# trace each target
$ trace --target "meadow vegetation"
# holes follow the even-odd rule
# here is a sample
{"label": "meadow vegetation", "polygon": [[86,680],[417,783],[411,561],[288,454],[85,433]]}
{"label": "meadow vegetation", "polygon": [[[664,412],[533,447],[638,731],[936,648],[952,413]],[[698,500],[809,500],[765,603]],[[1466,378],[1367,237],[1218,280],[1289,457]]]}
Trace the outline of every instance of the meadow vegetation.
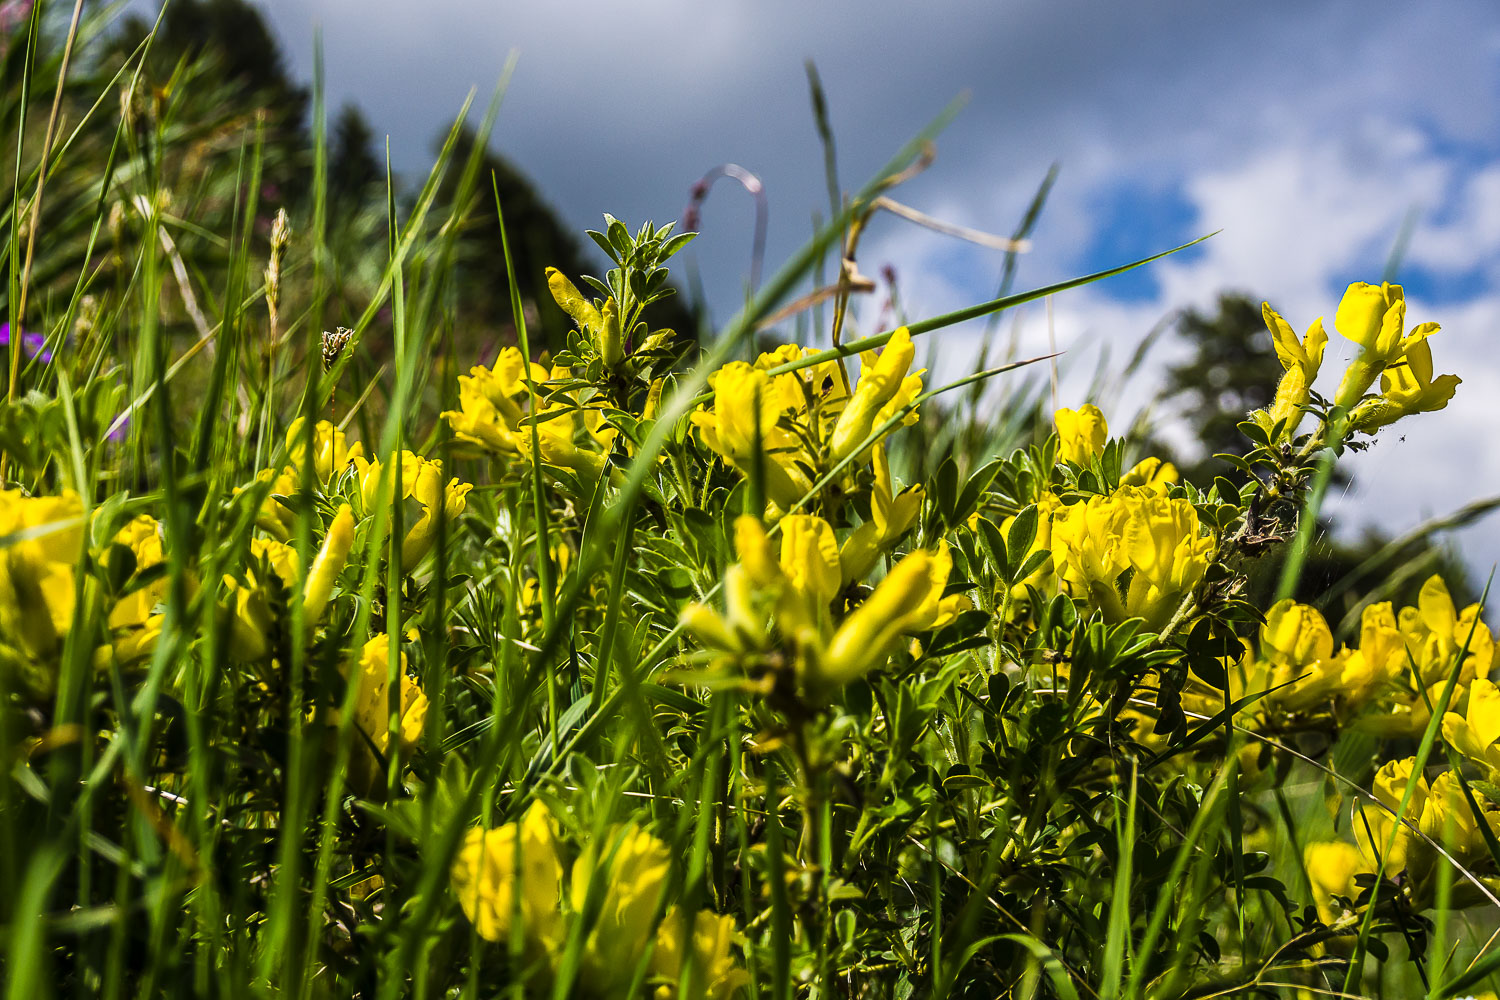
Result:
{"label": "meadow vegetation", "polygon": [[[917,356],[944,329],[1043,300],[1157,258],[1018,292],[965,309],[866,332],[853,322],[854,249],[881,196],[926,159],[943,117],[861,188],[837,192],[827,223],[717,330],[678,305],[668,268],[693,234],[605,217],[587,258],[534,209],[517,245],[511,209],[520,182],[486,151],[499,97],[472,127],[461,114],[421,187],[406,191],[365,155],[357,120],[345,115],[333,157],[319,88],[280,119],[213,54],[172,48],[170,31],[109,34],[92,13],[70,26],[29,8],[2,55],[12,181],[0,194],[5,396],[0,406],[0,960],[7,996],[622,997],[1491,997],[1500,963],[1500,676],[1483,594],[1431,570],[1426,535],[1484,512],[1482,504],[1381,548],[1326,600],[1304,584],[1339,458],[1411,420],[1440,420],[1461,379],[1441,372],[1442,335],[1388,279],[1353,284],[1327,306],[1333,322],[1259,309],[1276,360],[1252,406],[1215,430],[1223,450],[1183,475],[1145,427],[1121,437],[1094,402],[1046,406],[1045,359],[1006,358],[939,385]],[[766,321],[803,292],[828,260],[835,276],[790,327]]]}

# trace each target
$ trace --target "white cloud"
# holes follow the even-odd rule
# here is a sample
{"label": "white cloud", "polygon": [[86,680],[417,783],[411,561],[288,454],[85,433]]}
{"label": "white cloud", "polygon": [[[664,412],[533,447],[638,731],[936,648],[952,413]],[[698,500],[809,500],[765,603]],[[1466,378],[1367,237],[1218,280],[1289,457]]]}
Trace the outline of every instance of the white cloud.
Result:
{"label": "white cloud", "polygon": [[[1105,285],[1056,300],[1058,345],[1070,349],[1064,402],[1078,402],[1103,342],[1120,358],[1170,309],[1210,306],[1218,291],[1234,287],[1268,298],[1299,328],[1335,310],[1341,280],[1377,277],[1409,207],[1423,211],[1407,260],[1442,278],[1479,272],[1486,279],[1432,307],[1414,300],[1412,316],[1442,320],[1437,363],[1466,379],[1448,410],[1413,419],[1353,464],[1358,488],[1340,504],[1395,531],[1482,494],[1500,491],[1500,449],[1488,447],[1491,401],[1500,395],[1500,147],[1500,26],[1490,0],[1446,0],[1374,10],[1360,2],[1205,5],[1185,0],[1079,7],[1037,0],[991,4],[826,3],[621,4],[609,2],[508,5],[452,0],[419,4],[346,0],[265,0],[299,73],[310,72],[312,21],[323,22],[332,103],[355,98],[392,137],[398,164],[423,164],[431,137],[474,84],[487,89],[513,46],[522,58],[499,124],[498,141],[575,225],[594,224],[603,210],[627,218],[675,218],[691,182],[713,164],[737,160],[764,179],[772,208],[768,266],[786,257],[810,233],[810,213],[826,209],[820,150],[813,132],[801,62],[815,56],[827,87],[845,186],[857,186],[960,89],[972,89],[971,105],[940,140],[937,165],[896,194],[919,209],[974,228],[1008,233],[1049,163],[1060,159],[1064,170],[1017,285],[1033,288],[1108,262],[1084,258],[1098,237],[1097,195],[1133,183],[1154,191],[1175,189],[1196,212],[1196,233],[1223,228],[1198,254],[1153,265],[1159,292],[1147,301],[1116,302]],[[920,317],[960,307],[991,294],[1000,259],[897,221],[874,226],[859,257],[866,274],[894,263],[908,311]],[[717,312],[726,316],[741,299],[751,211],[727,187],[710,201],[696,255]],[[967,371],[978,339],[971,329],[941,339],[940,376]],[[1043,308],[1025,313],[1021,352],[1040,352],[1048,342]],[[1500,558],[1500,530],[1468,533],[1478,563]],[[1117,406],[1122,415],[1148,401],[1153,388],[1141,378]],[[1330,345],[1330,378],[1347,353]]]}

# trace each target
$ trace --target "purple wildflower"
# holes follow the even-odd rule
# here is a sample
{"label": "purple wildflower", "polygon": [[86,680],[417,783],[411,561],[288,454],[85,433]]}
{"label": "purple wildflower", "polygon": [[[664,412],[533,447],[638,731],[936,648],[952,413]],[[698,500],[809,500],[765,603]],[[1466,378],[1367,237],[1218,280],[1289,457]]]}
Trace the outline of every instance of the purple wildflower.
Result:
{"label": "purple wildflower", "polygon": [[[52,353],[45,350],[46,340],[44,334],[28,332],[23,330],[21,334],[21,341],[23,352],[29,356],[39,356],[41,361],[45,364],[52,362]],[[7,322],[0,324],[0,347],[8,351],[11,341],[11,325]]]}

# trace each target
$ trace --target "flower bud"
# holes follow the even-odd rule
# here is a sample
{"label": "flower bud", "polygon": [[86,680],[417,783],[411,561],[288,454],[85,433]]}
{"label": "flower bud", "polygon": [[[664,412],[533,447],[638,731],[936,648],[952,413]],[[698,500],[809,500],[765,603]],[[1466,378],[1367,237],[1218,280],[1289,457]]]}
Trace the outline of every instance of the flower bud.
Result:
{"label": "flower bud", "polygon": [[555,268],[548,267],[545,272],[548,288],[559,307],[576,322],[586,335],[592,335],[603,326],[603,319],[599,311],[576,287],[568,278]]}
{"label": "flower bud", "polygon": [[352,510],[348,504],[342,504],[329,528],[324,542],[313,563],[308,575],[304,591],[304,613],[306,622],[314,623],[319,620],[331,595],[333,587],[346,562],[353,541],[354,525]]}

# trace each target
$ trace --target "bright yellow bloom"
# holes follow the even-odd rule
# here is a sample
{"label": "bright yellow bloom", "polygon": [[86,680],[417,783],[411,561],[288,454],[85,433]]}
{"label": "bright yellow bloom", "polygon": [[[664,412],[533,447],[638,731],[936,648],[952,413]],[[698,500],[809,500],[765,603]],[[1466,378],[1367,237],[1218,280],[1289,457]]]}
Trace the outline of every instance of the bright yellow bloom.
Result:
{"label": "bright yellow bloom", "polygon": [[[354,707],[354,722],[383,757],[389,752],[391,731],[389,698],[390,686],[389,636],[382,634],[373,637],[364,644],[356,670],[358,675],[351,681],[359,685]],[[400,690],[396,730],[401,748],[409,750],[420,741],[429,705],[427,698],[415,681],[407,677],[407,660],[404,652],[399,655],[397,675]]]}
{"label": "bright yellow bloom", "polygon": [[1274,348],[1285,373],[1280,381],[1268,414],[1270,424],[1285,421],[1285,433],[1288,438],[1294,435],[1301,418],[1301,409],[1307,402],[1310,388],[1317,376],[1328,340],[1321,317],[1314,322],[1303,339],[1299,341],[1293,328],[1267,303],[1263,303],[1262,312],[1264,321],[1272,336]]}
{"label": "bright yellow bloom", "polygon": [[[1415,762],[1414,758],[1385,763],[1375,774],[1371,790],[1376,798],[1385,808],[1357,799],[1354,805],[1352,826],[1361,851],[1373,865],[1390,840],[1395,820],[1392,814],[1398,811]],[[1407,826],[1403,824],[1396,828],[1385,866],[1387,875],[1391,876],[1405,870],[1413,843],[1420,843]],[[1404,818],[1413,822],[1423,815],[1430,789],[1425,778],[1419,775]]]}
{"label": "bright yellow bloom", "polygon": [[1325,705],[1345,711],[1355,711],[1388,686],[1393,652],[1399,645],[1389,604],[1373,605],[1365,609],[1362,621],[1362,649],[1335,649],[1331,631],[1322,614],[1313,607],[1285,598],[1269,610],[1261,630],[1261,657],[1271,666],[1270,683],[1279,687],[1267,697],[1271,704],[1293,712],[1309,711]]}
{"label": "bright yellow bloom", "polygon": [[[442,417],[449,422],[457,441],[473,448],[504,457],[515,456],[521,451],[521,439],[518,429],[522,420],[532,407],[528,404],[526,378],[528,364],[516,347],[508,347],[501,350],[492,369],[484,366],[474,366],[469,376],[459,376],[459,410],[443,412]],[[546,381],[549,373],[539,365],[529,364],[530,380],[537,385]]]}
{"label": "bright yellow bloom", "polygon": [[83,536],[82,505],[77,495],[69,491],[54,497],[26,497],[17,490],[0,490],[0,538],[17,537],[0,550],[0,645],[9,646],[27,661],[49,660],[57,652],[72,623],[75,606],[75,566],[79,558]]}
{"label": "bright yellow bloom", "polygon": [[920,604],[905,616],[903,630],[907,632],[933,631],[950,623],[961,612],[972,608],[972,603],[966,595],[956,594],[949,597],[942,596],[951,572],[952,560],[948,542],[940,540],[928,563],[929,587]]}
{"label": "bright yellow bloom", "polygon": [[285,468],[278,475],[269,469],[258,472],[256,483],[270,482],[271,486],[257,516],[256,525],[282,542],[288,540],[297,523],[297,517],[290,507],[279,498],[289,498],[297,494],[302,485],[299,473],[294,468]]}
{"label": "bright yellow bloom", "polygon": [[1052,551],[1055,570],[1065,590],[1074,596],[1091,598],[1110,617],[1120,621],[1127,617],[1115,581],[1129,566],[1122,544],[1125,522],[1130,518],[1127,506],[1111,497],[1095,496],[1083,502],[1057,508],[1052,517]]}
{"label": "bright yellow bloom", "polygon": [[354,531],[354,521],[352,511],[348,504],[342,504],[330,525],[323,545],[313,561],[304,592],[304,612],[307,620],[316,622],[321,616],[326,606],[338,577],[342,571],[353,543]]}
{"label": "bright yellow bloom", "polygon": [[387,481],[381,461],[355,458],[354,463],[366,517],[372,512],[384,488],[387,498],[399,502],[411,498],[420,505],[421,514],[406,532],[402,542],[402,564],[409,570],[415,568],[436,542],[438,509],[451,522],[464,512],[472,485],[452,478],[444,484],[441,460],[427,459],[405,450],[400,457],[401,473],[399,487]]}
{"label": "bright yellow bloom", "polygon": [[1423,834],[1444,845],[1451,851],[1460,855],[1471,853],[1474,848],[1483,846],[1474,814],[1463,794],[1462,788],[1456,775],[1450,770],[1442,773],[1432,782],[1419,817],[1419,826]]}
{"label": "bright yellow bloom", "polygon": [[1349,286],[1336,312],[1335,325],[1341,334],[1361,348],[1360,354],[1348,367],[1335,396],[1336,404],[1352,409],[1381,373],[1390,366],[1399,364],[1412,348],[1440,329],[1436,323],[1423,323],[1405,333],[1406,305],[1402,286],[1385,283],[1379,286],[1358,282]]}
{"label": "bright yellow bloom", "polygon": [[[878,425],[893,417],[898,410],[909,404],[921,390],[921,372],[907,376],[915,352],[908,329],[902,326],[895,331],[883,350],[878,355],[868,352],[862,356],[861,373],[850,399],[835,425],[828,444],[829,459],[838,463],[856,450]],[[907,421],[916,417],[914,412]]]}
{"label": "bright yellow bloom", "polygon": [[[829,360],[770,378],[770,386],[779,406],[814,432],[819,441],[826,439],[849,400],[845,377],[836,360]],[[766,371],[784,364],[795,362],[817,353],[816,349],[787,344],[760,355],[754,363],[753,368]]]}
{"label": "bright yellow bloom", "polygon": [[253,538],[250,542],[250,559],[243,569],[243,580],[225,574],[224,581],[230,597],[230,642],[228,652],[232,658],[247,662],[260,661],[271,655],[271,641],[278,628],[274,608],[281,605],[278,591],[292,591],[301,581],[301,568],[295,548],[277,540]]}
{"label": "bright yellow bloom", "polygon": [[925,612],[933,592],[934,556],[921,550],[908,554],[879,583],[869,597],[841,623],[815,666],[816,676],[810,679],[818,687],[836,688],[859,678],[882,662],[900,635],[910,627],[915,615]]}
{"label": "bright yellow bloom", "polygon": [[653,938],[653,920],[663,903],[671,868],[671,851],[667,844],[639,827],[627,824],[606,837],[602,853],[598,844],[590,844],[574,864],[570,880],[570,901],[575,912],[588,912],[591,889],[604,892],[596,920],[587,939],[583,964],[585,978],[598,993],[607,994],[628,984]]}
{"label": "bright yellow bloom", "polygon": [[1308,710],[1338,694],[1343,667],[1342,659],[1334,656],[1333,636],[1324,616],[1315,608],[1289,598],[1278,602],[1268,610],[1260,632],[1261,656],[1272,664],[1271,683],[1279,687],[1267,697],[1274,703],[1291,711]]}
{"label": "bright yellow bloom", "polygon": [[560,905],[563,871],[557,845],[556,823],[546,806],[535,800],[520,822],[513,822],[488,830],[470,829],[451,869],[451,881],[460,905],[481,938],[491,941],[508,940],[513,918],[519,916],[527,951],[535,955],[553,950],[561,941]]}
{"label": "bright yellow bloom", "polygon": [[761,520],[750,515],[742,515],[736,518],[734,525],[734,540],[737,559],[747,572],[749,579],[761,588],[769,588],[780,582],[781,574],[777,559],[773,557],[770,539]]}
{"label": "bright yellow bloom", "polygon": [[1441,576],[1434,575],[1425,581],[1419,593],[1418,608],[1402,608],[1399,617],[1399,627],[1405,644],[1418,668],[1423,684],[1430,685],[1446,681],[1460,653],[1466,651],[1458,683],[1465,686],[1475,678],[1488,677],[1495,658],[1495,643],[1490,629],[1479,618],[1479,605],[1473,604],[1458,613]]}
{"label": "bright yellow bloom", "polygon": [[1304,861],[1319,919],[1326,925],[1333,926],[1343,914],[1342,907],[1335,908],[1334,896],[1344,897],[1352,902],[1361,894],[1355,878],[1361,874],[1373,873],[1373,869],[1357,847],[1342,841],[1308,844],[1304,851]]}
{"label": "bright yellow bloom", "polygon": [[878,444],[872,451],[874,482],[870,497],[871,518],[849,535],[840,549],[841,576],[845,584],[861,580],[873,569],[881,554],[890,550],[911,527],[919,515],[924,494],[922,487],[914,486],[895,494],[886,449]]}
{"label": "bright yellow bloom", "polygon": [[[656,945],[651,961],[651,975],[665,981],[655,995],[655,1000],[728,1000],[749,981],[748,974],[736,964],[731,953],[735,925],[732,917],[701,909],[688,926],[684,915],[674,906],[665,916],[657,930]],[[678,988],[685,978],[688,984],[686,992]]]}
{"label": "bright yellow bloom", "polygon": [[1053,416],[1060,442],[1059,460],[1086,467],[1093,458],[1101,453],[1108,437],[1108,424],[1102,412],[1092,404],[1085,404],[1077,410],[1066,408],[1057,410]]}
{"label": "bright yellow bloom", "polygon": [[[135,572],[139,573],[161,564],[164,558],[163,545],[159,524],[155,518],[143,514],[135,517],[117,532],[114,542],[130,550],[135,561]],[[148,585],[139,588],[117,601],[107,621],[111,629],[128,629],[142,626],[151,617],[156,605],[164,600],[168,584],[166,578],[159,578]]]}
{"label": "bright yellow bloom", "polygon": [[790,589],[811,607],[825,608],[841,588],[839,550],[832,528],[823,518],[814,515],[792,514],[781,520],[780,569]]}
{"label": "bright yellow bloom", "polygon": [[[344,470],[351,461],[364,455],[363,445],[359,443],[349,445],[345,433],[326,420],[319,420],[314,427],[313,458],[314,472],[319,483],[326,484],[331,478]],[[302,417],[298,417],[291,423],[286,435],[288,461],[293,471],[301,469],[305,456],[304,423]],[[295,480],[300,484],[300,475]]]}
{"label": "bright yellow bloom", "polygon": [[1483,765],[1493,773],[1500,768],[1500,727],[1500,689],[1488,679],[1478,678],[1468,688],[1466,711],[1462,715],[1454,711],[1446,712],[1442,721],[1443,738],[1460,753]]}
{"label": "bright yellow bloom", "polygon": [[791,509],[811,488],[812,482],[805,470],[806,454],[795,434],[777,425],[788,405],[786,394],[775,391],[767,373],[743,362],[732,362],[711,375],[709,380],[715,394],[712,411],[700,407],[690,418],[703,443],[750,480],[756,475],[756,455],[761,454],[760,466],[767,500],[781,510]]}
{"label": "bright yellow bloom", "polygon": [[1202,527],[1192,503],[1184,499],[1169,499],[1142,489],[1129,499],[1131,515],[1126,522],[1122,544],[1126,558],[1135,572],[1127,592],[1126,610],[1155,624],[1163,621],[1202,578],[1216,551],[1216,538]]}
{"label": "bright yellow bloom", "polygon": [[[577,446],[579,425],[592,432],[595,440],[602,444],[613,439],[614,429],[603,422],[603,416],[595,409],[581,410],[566,403],[544,407],[539,413],[536,422],[536,445],[544,464],[569,469],[590,480],[596,479],[604,468],[605,458],[603,452]],[[531,458],[533,449],[532,431],[528,424],[519,431],[520,453],[527,458]]]}
{"label": "bright yellow bloom", "polygon": [[780,523],[781,535],[779,550],[773,556],[772,543],[760,519],[743,515],[735,521],[735,540],[738,562],[725,572],[724,589],[727,620],[702,604],[688,604],[680,618],[681,623],[708,646],[733,653],[763,644],[767,636],[766,608],[775,603],[784,634],[793,634],[805,628],[816,629],[842,585],[837,544],[831,527],[820,517],[799,514],[786,516]]}
{"label": "bright yellow bloom", "polygon": [[1178,482],[1180,475],[1175,466],[1156,457],[1146,457],[1121,476],[1119,485],[1144,487],[1159,495],[1165,496],[1170,486]]}
{"label": "bright yellow bloom", "polygon": [[352,514],[347,505],[342,505],[314,559],[312,572],[305,581],[296,548],[278,540],[254,538],[250,541],[250,560],[243,570],[243,580],[226,574],[223,581],[229,593],[230,655],[235,659],[247,662],[259,661],[271,655],[271,637],[277,632],[276,609],[284,604],[278,589],[290,594],[302,591],[307,623],[316,624],[324,611],[334,583],[344,567],[352,541]]}
{"label": "bright yellow bloom", "polygon": [[[1191,503],[1184,498],[1169,499],[1146,487],[1124,486],[1112,494],[1057,509],[1052,518],[1051,535],[1054,568],[1065,589],[1072,595],[1090,598],[1109,620],[1120,621],[1130,617],[1143,617],[1151,628],[1161,628],[1202,578],[1216,551],[1217,541],[1211,530],[1202,526]],[[1121,595],[1119,579],[1127,569],[1134,571],[1125,594]]]}
{"label": "bright yellow bloom", "polygon": [[1444,409],[1462,380],[1454,375],[1442,375],[1434,380],[1431,350],[1429,342],[1422,340],[1405,351],[1404,359],[1387,367],[1380,377],[1382,397],[1360,403],[1354,410],[1351,418],[1354,428],[1371,433],[1407,415]]}
{"label": "bright yellow bloom", "polygon": [[[112,633],[110,642],[114,660],[121,664],[129,664],[150,655],[162,630],[164,616],[155,612],[155,607],[165,599],[169,581],[164,577],[159,577],[150,583],[138,587],[117,601],[108,618],[108,625]],[[150,515],[138,515],[117,532],[114,542],[129,549],[135,561],[135,574],[152,569],[164,561],[163,543],[159,523]],[[102,663],[108,660],[100,660],[96,652],[96,662]]]}

